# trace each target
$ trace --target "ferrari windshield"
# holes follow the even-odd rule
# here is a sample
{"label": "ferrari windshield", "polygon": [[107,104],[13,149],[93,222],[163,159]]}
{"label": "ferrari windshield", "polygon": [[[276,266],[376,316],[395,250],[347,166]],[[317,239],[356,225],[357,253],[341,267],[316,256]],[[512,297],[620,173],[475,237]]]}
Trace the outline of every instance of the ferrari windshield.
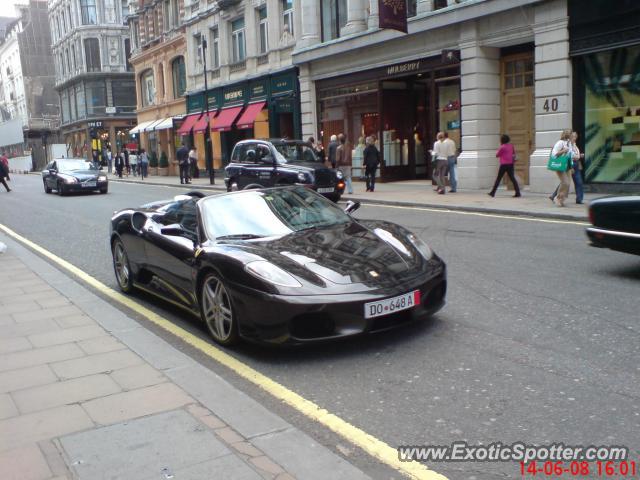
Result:
{"label": "ferrari windshield", "polygon": [[286,235],[297,231],[332,226],[351,222],[351,218],[332,202],[304,187],[272,189],[263,191],[249,191],[227,195],[213,196],[202,201],[201,211],[208,239],[247,239]]}
{"label": "ferrari windshield", "polygon": [[303,162],[308,163],[322,162],[322,161],[311,146],[304,143],[289,142],[285,143],[274,143],[275,148],[279,154],[278,159],[279,163]]}
{"label": "ferrari windshield", "polygon": [[82,170],[88,170],[96,168],[84,160],[80,159],[76,160],[74,159],[68,159],[64,160],[56,160],[57,170],[61,172],[70,172]]}

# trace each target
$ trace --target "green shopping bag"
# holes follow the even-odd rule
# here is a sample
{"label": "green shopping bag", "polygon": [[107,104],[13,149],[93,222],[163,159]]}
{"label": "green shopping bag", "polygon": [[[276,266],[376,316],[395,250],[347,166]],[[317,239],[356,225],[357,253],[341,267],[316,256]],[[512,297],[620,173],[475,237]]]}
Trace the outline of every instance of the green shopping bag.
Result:
{"label": "green shopping bag", "polygon": [[567,153],[559,156],[554,156],[551,154],[548,161],[547,169],[553,171],[558,171],[562,172],[567,171],[571,160],[571,153]]}

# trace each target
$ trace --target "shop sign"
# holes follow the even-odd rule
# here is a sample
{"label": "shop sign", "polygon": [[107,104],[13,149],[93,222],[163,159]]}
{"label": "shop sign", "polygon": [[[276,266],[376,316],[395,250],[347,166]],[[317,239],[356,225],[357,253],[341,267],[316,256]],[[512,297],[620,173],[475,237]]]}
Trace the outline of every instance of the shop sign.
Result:
{"label": "shop sign", "polygon": [[101,121],[88,121],[87,124],[88,128],[102,128],[103,126],[103,122]]}
{"label": "shop sign", "polygon": [[271,94],[273,95],[293,92],[295,89],[295,76],[291,74],[285,76],[271,77]]}
{"label": "shop sign", "polygon": [[407,33],[407,4],[406,0],[378,0],[379,18],[379,29],[392,29]]}
{"label": "shop sign", "polygon": [[293,99],[290,99],[284,100],[281,99],[277,101],[276,106],[276,112],[279,113],[287,113],[294,112],[294,103]]}
{"label": "shop sign", "polygon": [[259,81],[253,82],[250,85],[250,100],[259,99],[263,99],[267,97],[268,89],[268,84],[264,79]]}
{"label": "shop sign", "polygon": [[236,87],[225,88],[223,91],[223,101],[224,105],[243,103],[244,101],[244,86]]}
{"label": "shop sign", "polygon": [[201,112],[204,108],[204,93],[200,93],[195,95],[189,96],[187,98],[187,113]]}
{"label": "shop sign", "polygon": [[390,66],[386,68],[386,74],[390,76],[407,73],[419,71],[421,62],[419,60],[413,61],[395,65]]}
{"label": "shop sign", "polygon": [[208,96],[208,102],[209,110],[216,110],[220,108],[221,108],[222,104],[221,98],[222,92],[219,88],[218,90],[215,90],[209,91]]}

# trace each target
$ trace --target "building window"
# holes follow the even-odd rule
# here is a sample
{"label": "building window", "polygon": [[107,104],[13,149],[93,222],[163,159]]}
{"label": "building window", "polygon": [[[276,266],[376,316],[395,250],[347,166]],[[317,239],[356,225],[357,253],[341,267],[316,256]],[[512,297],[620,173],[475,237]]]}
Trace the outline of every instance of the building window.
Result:
{"label": "building window", "polygon": [[433,9],[436,10],[440,9],[445,8],[448,6],[448,0],[434,0]]}
{"label": "building window", "polygon": [[140,42],[139,36],[139,32],[140,26],[138,21],[136,21],[131,24],[133,44],[134,49],[135,49],[139,48]]}
{"label": "building window", "polygon": [[347,21],[347,0],[321,0],[322,41],[324,42],[332,40],[340,37],[340,29],[346,25]]}
{"label": "building window", "polygon": [[130,62],[131,52],[131,44],[130,40],[131,39],[125,38],[124,42],[125,52],[125,58],[126,70],[129,71],[133,71],[133,67]]}
{"label": "building window", "polygon": [[71,74],[73,73],[70,55],[69,49],[65,49],[66,63],[66,68],[68,73]]}
{"label": "building window", "polygon": [[60,20],[59,16],[56,16],[56,35],[59,40],[62,36],[61,33]]}
{"label": "building window", "polygon": [[121,0],[121,7],[122,19],[123,23],[126,23],[126,18],[129,14],[129,9],[128,0]]}
{"label": "building window", "polygon": [[181,19],[179,13],[178,5],[178,1],[176,0],[171,0],[172,14],[172,26],[175,27],[179,26],[181,23]]}
{"label": "building window", "polygon": [[214,28],[210,29],[211,47],[210,45],[211,52],[212,68],[220,68],[219,41],[219,31],[217,27]]}
{"label": "building window", "polygon": [[191,6],[191,13],[192,15],[196,14],[199,10],[199,0],[197,0],[193,2]]}
{"label": "building window", "polygon": [[268,29],[267,14],[267,10],[266,5],[258,9],[259,29],[259,54],[265,54],[268,49]]}
{"label": "building window", "polygon": [[232,62],[235,63],[241,62],[245,60],[246,56],[245,31],[244,18],[239,18],[231,23],[232,57]]}
{"label": "building window", "polygon": [[76,100],[78,112],[78,118],[81,119],[86,117],[86,106],[85,97],[84,86],[81,82],[80,84],[76,85]]}
{"label": "building window", "polygon": [[85,57],[87,72],[98,72],[101,70],[100,53],[100,49],[99,40],[96,38],[88,38],[84,40]]}
{"label": "building window", "polygon": [[164,30],[165,32],[169,31],[172,27],[171,10],[170,0],[164,0],[163,7],[163,24]]}
{"label": "building window", "polygon": [[293,16],[293,0],[282,0],[283,22],[283,27],[292,35],[294,34],[294,30],[293,25],[294,27]]}
{"label": "building window", "polygon": [[144,71],[140,76],[140,80],[142,96],[142,105],[143,107],[151,105],[154,105],[155,99],[155,88],[153,72],[151,69]]}
{"label": "building window", "polygon": [[69,6],[67,6],[67,13],[69,21],[69,25],[71,29],[74,27],[74,23],[73,18],[71,11],[71,7]]}
{"label": "building window", "polygon": [[196,34],[193,36],[194,40],[194,66],[196,71],[200,71],[203,67],[202,46],[202,38],[201,34]]}
{"label": "building window", "polygon": [[72,72],[75,73],[76,71],[76,54],[75,45],[71,45],[71,56]]}
{"label": "building window", "polygon": [[59,58],[60,68],[61,76],[65,76],[66,74],[65,63],[64,58],[62,53],[60,53]]}
{"label": "building window", "polygon": [[407,17],[412,17],[416,16],[417,12],[417,0],[407,0]]}
{"label": "building window", "polygon": [[119,79],[112,82],[113,103],[119,113],[131,113],[135,111],[136,107],[136,89],[134,80],[125,80]]}
{"label": "building window", "polygon": [[80,0],[81,16],[83,25],[93,25],[97,24],[96,0]]}
{"label": "building window", "polygon": [[89,116],[96,115],[105,114],[106,102],[106,87],[104,81],[91,81],[86,83],[86,93],[87,113]]}
{"label": "building window", "polygon": [[181,56],[172,61],[172,67],[173,91],[173,97],[176,99],[181,98],[186,90],[186,73],[184,57]]}

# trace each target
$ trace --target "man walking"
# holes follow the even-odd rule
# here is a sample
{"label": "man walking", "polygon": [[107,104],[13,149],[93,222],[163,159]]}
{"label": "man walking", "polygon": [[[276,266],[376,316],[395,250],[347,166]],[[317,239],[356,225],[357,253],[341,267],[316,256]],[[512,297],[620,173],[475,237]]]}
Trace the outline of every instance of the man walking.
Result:
{"label": "man walking", "polygon": [[335,135],[331,135],[330,140],[330,142],[328,146],[328,160],[331,164],[331,168],[336,168],[336,163],[337,159],[336,157],[338,145],[337,136]]}
{"label": "man walking", "polygon": [[8,159],[5,153],[3,151],[0,157],[0,162],[4,165],[5,173],[6,171],[5,176],[7,181],[10,181],[9,170],[9,164]]}
{"label": "man walking", "polygon": [[347,188],[348,194],[353,194],[352,181],[352,152],[351,145],[346,140],[345,135],[341,133],[338,137],[340,144],[337,149],[337,165],[341,170],[343,174]]}
{"label": "man walking", "polygon": [[176,155],[178,160],[180,177],[180,184],[190,184],[189,177],[190,179],[189,151],[183,142],[178,150],[177,149]]}
{"label": "man walking", "polygon": [[374,192],[376,172],[380,162],[380,155],[378,150],[375,145],[375,140],[371,137],[367,137],[366,141],[367,145],[364,150],[363,155],[363,162],[365,167],[366,185],[366,192]]}
{"label": "man walking", "polygon": [[455,193],[457,190],[457,181],[456,162],[457,158],[456,153],[456,145],[454,141],[449,138],[448,132],[444,131],[444,138],[445,149],[447,157],[447,164],[449,175],[450,188],[449,193]]}
{"label": "man walking", "polygon": [[5,177],[7,177],[9,173],[8,169],[3,162],[0,161],[0,183],[4,186],[7,191],[8,192],[12,191],[11,190],[8,186],[5,180]]}

